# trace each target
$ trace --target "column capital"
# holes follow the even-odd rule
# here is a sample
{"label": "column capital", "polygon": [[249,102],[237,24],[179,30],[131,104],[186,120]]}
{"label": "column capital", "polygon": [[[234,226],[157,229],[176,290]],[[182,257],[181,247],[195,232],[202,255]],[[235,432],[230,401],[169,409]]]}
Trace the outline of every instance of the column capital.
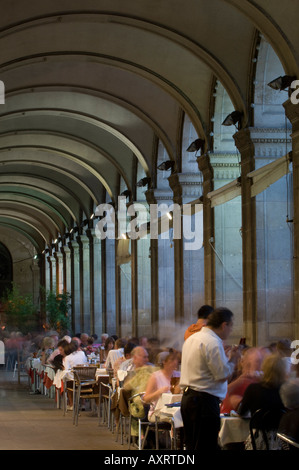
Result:
{"label": "column capital", "polygon": [[174,203],[180,204],[181,206],[182,202],[182,187],[180,183],[178,174],[176,173],[175,173],[168,177],[169,185],[171,189],[173,192],[173,199]]}
{"label": "column capital", "polygon": [[82,244],[86,244],[89,243],[89,237],[86,235],[80,235],[80,240]]}
{"label": "column capital", "polygon": [[89,228],[89,239],[91,239],[94,245],[95,244],[100,244],[102,240],[96,235],[96,230],[95,228],[91,228],[90,230]]}
{"label": "column capital", "polygon": [[245,128],[240,130],[233,135],[234,140],[237,148],[241,154],[241,159],[243,154],[250,154],[254,155],[254,145],[251,136],[251,132],[249,128]]}
{"label": "column capital", "polygon": [[75,250],[78,250],[79,248],[79,244],[76,240],[72,240],[70,243],[71,247]]}
{"label": "column capital", "polygon": [[67,255],[71,253],[71,250],[69,246],[68,245],[64,245],[62,248],[64,254],[65,253]]}
{"label": "column capital", "polygon": [[209,180],[213,179],[213,172],[214,174],[213,168],[211,164],[209,155],[208,154],[204,154],[196,158],[198,166],[198,167],[201,172],[203,176],[204,180]]}
{"label": "column capital", "polygon": [[147,202],[149,205],[152,204],[157,204],[157,201],[155,196],[154,189],[150,189],[146,191],[145,194]]}

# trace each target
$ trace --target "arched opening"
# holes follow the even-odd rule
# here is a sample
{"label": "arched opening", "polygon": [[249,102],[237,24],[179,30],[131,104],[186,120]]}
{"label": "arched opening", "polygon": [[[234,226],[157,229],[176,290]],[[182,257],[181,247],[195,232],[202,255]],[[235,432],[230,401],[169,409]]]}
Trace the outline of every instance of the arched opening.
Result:
{"label": "arched opening", "polygon": [[2,298],[6,291],[10,289],[12,285],[13,277],[13,267],[11,255],[9,251],[3,243],[0,243],[0,299]]}

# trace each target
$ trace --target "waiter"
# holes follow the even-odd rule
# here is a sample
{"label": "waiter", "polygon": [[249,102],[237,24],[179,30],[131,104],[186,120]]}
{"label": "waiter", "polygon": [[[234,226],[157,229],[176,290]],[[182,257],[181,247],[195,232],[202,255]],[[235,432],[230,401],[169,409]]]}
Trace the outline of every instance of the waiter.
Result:
{"label": "waiter", "polygon": [[193,451],[209,451],[218,450],[218,435],[220,428],[220,401],[225,398],[227,390],[227,382],[233,372],[241,352],[236,348],[230,351],[229,357],[225,354],[223,343],[230,335],[233,325],[233,313],[227,308],[217,308],[209,315],[207,323],[199,332],[195,333],[184,342],[182,351],[181,374],[180,386],[184,391],[181,406],[181,411],[184,425],[184,429],[186,450]]}

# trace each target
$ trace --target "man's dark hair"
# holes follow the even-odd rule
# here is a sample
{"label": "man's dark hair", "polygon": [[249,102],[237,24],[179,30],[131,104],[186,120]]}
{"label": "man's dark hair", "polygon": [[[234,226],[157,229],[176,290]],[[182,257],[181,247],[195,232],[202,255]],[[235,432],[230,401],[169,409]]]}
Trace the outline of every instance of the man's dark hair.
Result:
{"label": "man's dark hair", "polygon": [[129,354],[130,354],[135,347],[136,347],[136,344],[132,342],[127,342],[125,346],[124,347],[124,355]]}
{"label": "man's dark hair", "polygon": [[201,318],[206,319],[213,311],[214,310],[212,306],[208,305],[204,305],[200,307],[197,313],[198,319]]}
{"label": "man's dark hair", "polygon": [[232,321],[233,315],[232,311],[227,308],[223,307],[220,307],[216,309],[208,316],[207,326],[209,326],[213,328],[219,328],[223,322],[230,323],[228,322]]}

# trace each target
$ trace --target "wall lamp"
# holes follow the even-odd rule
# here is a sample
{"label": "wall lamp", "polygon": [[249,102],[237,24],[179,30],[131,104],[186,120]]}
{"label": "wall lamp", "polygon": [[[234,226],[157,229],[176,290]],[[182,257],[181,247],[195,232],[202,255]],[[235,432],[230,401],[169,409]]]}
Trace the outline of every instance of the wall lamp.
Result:
{"label": "wall lamp", "polygon": [[[222,123],[222,125],[227,126],[235,125],[236,126],[238,130],[240,130],[243,116],[243,112],[237,111],[233,111],[232,113],[228,115]],[[237,127],[236,125],[237,123]]]}
{"label": "wall lamp", "polygon": [[205,140],[201,139],[196,139],[196,140],[192,142],[186,150],[188,152],[196,152],[199,150],[201,150],[201,154],[204,152]]}
{"label": "wall lamp", "polygon": [[151,178],[149,177],[145,177],[143,178],[137,182],[136,186],[139,187],[143,187],[150,184],[151,180]]}
{"label": "wall lamp", "polygon": [[166,171],[171,170],[172,173],[174,170],[175,162],[170,160],[167,161],[163,162],[159,165],[158,165],[157,169],[162,171]]}
{"label": "wall lamp", "polygon": [[292,76],[286,75],[285,76],[281,76],[275,79],[268,83],[268,86],[275,90],[281,90],[279,91],[285,90],[285,89],[290,87],[292,82],[295,80],[296,80],[296,76]]}
{"label": "wall lamp", "polygon": [[126,198],[131,196],[131,191],[127,189],[128,190],[124,190],[120,195],[126,197]]}

